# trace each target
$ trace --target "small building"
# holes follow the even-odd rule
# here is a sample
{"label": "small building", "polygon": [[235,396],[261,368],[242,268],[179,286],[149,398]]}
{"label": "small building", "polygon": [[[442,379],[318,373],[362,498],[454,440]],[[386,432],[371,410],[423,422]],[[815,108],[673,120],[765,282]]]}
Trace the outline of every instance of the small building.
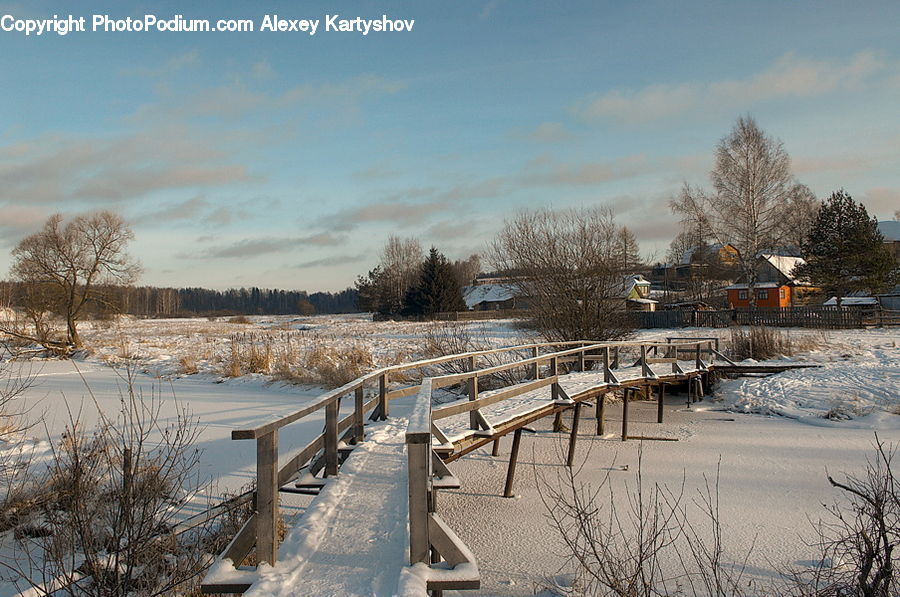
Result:
{"label": "small building", "polygon": [[[808,295],[819,290],[794,277],[792,272],[796,266],[806,262],[802,258],[768,253],[761,253],[754,264],[757,281],[754,287],[756,306],[762,308],[783,308],[806,304]],[[740,282],[726,287],[728,306],[732,308],[746,308],[750,306],[749,284]]]}
{"label": "small building", "polygon": [[463,288],[463,298],[468,309],[477,311],[492,310],[518,309],[516,287],[504,284],[489,283],[467,286]]}
{"label": "small building", "polygon": [[625,299],[626,309],[636,311],[655,311],[658,301],[654,300],[650,298],[651,290],[651,283],[639,274],[633,274],[624,278],[623,283],[623,298]]}
{"label": "small building", "polygon": [[[878,298],[871,296],[846,296],[841,298],[841,307],[852,307],[873,308],[878,306]],[[835,295],[823,303],[824,306],[837,306],[837,297]]]}

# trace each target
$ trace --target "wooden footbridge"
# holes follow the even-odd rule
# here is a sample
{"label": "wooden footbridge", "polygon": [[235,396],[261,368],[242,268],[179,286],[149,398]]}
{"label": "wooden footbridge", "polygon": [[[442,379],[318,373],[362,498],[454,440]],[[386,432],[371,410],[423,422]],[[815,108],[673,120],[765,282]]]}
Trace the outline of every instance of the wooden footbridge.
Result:
{"label": "wooden footbridge", "polygon": [[[538,343],[453,355],[380,369],[325,394],[291,414],[253,428],[233,430],[232,440],[256,440],[257,466],[254,513],[212,566],[201,587],[205,593],[245,593],[249,595],[372,594],[422,595],[447,589],[478,589],[481,579],[474,556],[439,516],[437,493],[460,486],[447,464],[492,441],[496,456],[501,436],[514,434],[504,494],[511,497],[521,433],[533,421],[572,410],[567,461],[573,463],[582,407],[596,405],[596,434],[605,434],[605,410],[608,397],[615,392],[623,398],[621,440],[629,440],[629,399],[636,395],[657,396],[657,422],[663,423],[666,386],[687,386],[687,404],[700,399],[716,375],[749,372],[719,352],[718,338],[669,338],[664,341],[599,343],[591,342]],[[292,454],[279,454],[279,429],[324,411],[324,430]],[[280,495],[294,493],[316,496],[287,533],[279,551]],[[392,401],[408,397],[403,403],[407,418],[389,418]],[[754,366],[753,372],[776,372],[803,365]],[[259,566],[244,565],[254,559]]]}

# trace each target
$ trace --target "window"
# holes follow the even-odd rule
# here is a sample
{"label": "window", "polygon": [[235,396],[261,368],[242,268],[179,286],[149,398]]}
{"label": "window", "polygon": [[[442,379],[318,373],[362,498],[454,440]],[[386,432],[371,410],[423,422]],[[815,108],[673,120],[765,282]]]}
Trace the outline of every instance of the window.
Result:
{"label": "window", "polygon": [[779,291],[779,297],[782,301],[783,300],[786,298],[786,293],[785,288],[780,288]]}
{"label": "window", "polygon": [[766,289],[762,289],[757,291],[757,298],[765,300],[768,299],[768,290]]}
{"label": "window", "polygon": [[745,300],[749,297],[746,290],[740,290],[738,294],[739,301],[740,300]]}

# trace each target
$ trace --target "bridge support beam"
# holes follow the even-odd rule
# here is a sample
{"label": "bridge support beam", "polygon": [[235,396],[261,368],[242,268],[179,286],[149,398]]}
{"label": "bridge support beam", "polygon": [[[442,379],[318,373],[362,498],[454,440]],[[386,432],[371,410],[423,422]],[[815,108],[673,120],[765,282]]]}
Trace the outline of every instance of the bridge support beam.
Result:
{"label": "bridge support beam", "polygon": [[657,389],[657,421],[659,424],[663,424],[664,414],[664,406],[665,384],[660,382]]}
{"label": "bridge support beam", "polygon": [[567,462],[567,466],[570,467],[573,465],[580,415],[582,404],[581,402],[575,402],[572,425],[568,449]]}
{"label": "bridge support beam", "polygon": [[513,486],[519,449],[521,439],[522,429],[521,427],[515,430],[511,450],[509,464],[504,489],[503,497],[508,498],[514,497],[513,490]]}
{"label": "bridge support beam", "polygon": [[624,388],[622,396],[623,396],[622,421],[621,439],[623,442],[627,440],[629,408],[629,392],[633,388]]}
{"label": "bridge support beam", "polygon": [[605,434],[605,415],[606,391],[597,398],[597,411],[596,409],[597,426],[596,435],[601,436]]}

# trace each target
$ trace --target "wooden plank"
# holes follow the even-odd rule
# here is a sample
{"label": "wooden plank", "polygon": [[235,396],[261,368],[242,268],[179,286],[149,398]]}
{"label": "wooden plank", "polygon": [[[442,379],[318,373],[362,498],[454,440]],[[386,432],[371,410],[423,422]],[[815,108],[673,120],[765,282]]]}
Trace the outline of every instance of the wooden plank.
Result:
{"label": "wooden plank", "polygon": [[572,426],[569,441],[567,459],[567,466],[572,467],[574,460],[575,451],[580,415],[582,404],[581,402],[577,402],[574,407]]}
{"label": "wooden plank", "polygon": [[430,469],[431,447],[424,443],[407,443],[408,464],[409,526],[410,554],[410,565],[421,562],[428,564],[431,546],[429,528],[428,494],[431,474]]}
{"label": "wooden plank", "polygon": [[553,376],[511,387],[486,397],[480,398],[474,401],[453,404],[432,410],[432,419],[437,420],[464,413],[473,411],[480,408],[491,405],[504,400],[557,383],[559,376]]}
{"label": "wooden plank", "polygon": [[387,394],[388,401],[400,398],[417,394],[419,389],[420,389],[420,385],[413,385],[389,391]]}
{"label": "wooden plank", "polygon": [[234,567],[240,566],[246,557],[254,547],[256,540],[256,519],[257,515],[255,513],[251,515],[225,549],[219,558],[224,559],[230,559]]}
{"label": "wooden plank", "polygon": [[325,439],[325,476],[335,476],[338,472],[338,412],[339,404],[335,401],[326,406]]}
{"label": "wooden plank", "polygon": [[354,407],[353,418],[354,428],[353,439],[355,443],[359,443],[365,440],[364,421],[365,408],[364,399],[364,391],[361,386],[354,391]]}
{"label": "wooden plank", "polygon": [[279,517],[279,504],[277,464],[278,442],[278,432],[276,428],[267,434],[257,438],[257,509],[256,540],[258,561],[275,565],[277,557],[277,524]]}
{"label": "wooden plank", "polygon": [[288,483],[294,475],[314,457],[324,446],[324,435],[320,434],[306,446],[303,448],[284,465],[278,472],[278,486]]}

